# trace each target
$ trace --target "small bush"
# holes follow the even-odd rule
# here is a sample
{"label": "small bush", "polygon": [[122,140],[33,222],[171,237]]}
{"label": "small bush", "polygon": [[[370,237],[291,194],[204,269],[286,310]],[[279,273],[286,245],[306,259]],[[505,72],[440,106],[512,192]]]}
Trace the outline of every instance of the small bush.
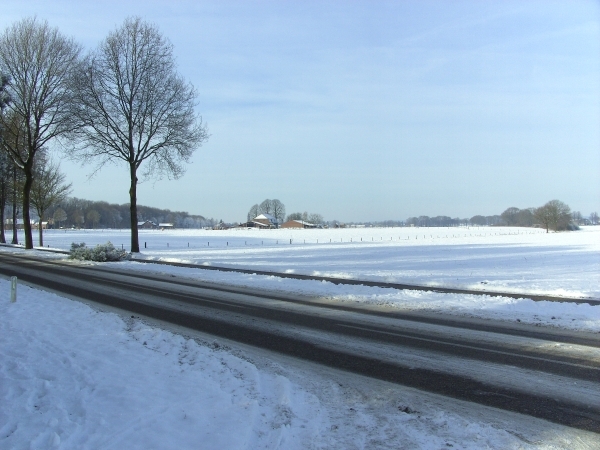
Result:
{"label": "small bush", "polygon": [[127,251],[116,249],[110,241],[105,244],[98,245],[94,248],[90,248],[86,247],[85,243],[71,243],[70,259],[75,259],[89,261],[105,262],[110,261],[121,261],[130,259],[131,255]]}

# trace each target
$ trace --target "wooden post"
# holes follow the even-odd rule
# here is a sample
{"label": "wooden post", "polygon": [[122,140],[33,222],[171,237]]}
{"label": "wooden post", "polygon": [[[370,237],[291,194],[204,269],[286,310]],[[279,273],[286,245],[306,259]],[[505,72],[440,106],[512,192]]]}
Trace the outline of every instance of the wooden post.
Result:
{"label": "wooden post", "polygon": [[16,276],[12,276],[11,279],[11,303],[15,303],[17,298],[17,278]]}

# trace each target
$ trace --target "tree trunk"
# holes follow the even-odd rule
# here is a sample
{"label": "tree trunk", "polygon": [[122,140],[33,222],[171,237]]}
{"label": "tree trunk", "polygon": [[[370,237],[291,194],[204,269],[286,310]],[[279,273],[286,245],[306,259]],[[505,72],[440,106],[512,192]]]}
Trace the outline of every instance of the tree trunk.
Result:
{"label": "tree trunk", "polygon": [[7,189],[6,185],[7,181],[5,179],[0,181],[0,220],[1,224],[0,231],[0,243],[6,243],[5,230],[5,209],[6,203]]}
{"label": "tree trunk", "polygon": [[130,217],[131,239],[131,253],[139,253],[138,225],[137,216],[137,181],[136,168],[134,163],[130,163],[130,175],[131,179],[130,192]]}
{"label": "tree trunk", "polygon": [[13,187],[12,210],[12,232],[13,234],[11,244],[18,244],[17,227],[17,170],[16,165],[13,169]]}
{"label": "tree trunk", "polygon": [[39,214],[38,233],[39,231],[39,246],[42,247],[43,247],[43,227],[42,223],[43,219],[43,214]]}
{"label": "tree trunk", "polygon": [[33,249],[33,244],[32,231],[30,217],[30,194],[33,181],[32,164],[26,164],[24,171],[25,173],[25,181],[23,191],[23,210],[22,212],[24,225],[25,243],[25,249]]}

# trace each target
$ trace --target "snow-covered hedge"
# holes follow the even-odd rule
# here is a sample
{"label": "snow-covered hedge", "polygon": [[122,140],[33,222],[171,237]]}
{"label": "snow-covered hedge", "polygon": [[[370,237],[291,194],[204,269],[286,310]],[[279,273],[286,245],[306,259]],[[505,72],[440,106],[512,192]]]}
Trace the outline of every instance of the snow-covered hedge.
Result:
{"label": "snow-covered hedge", "polygon": [[116,249],[110,241],[105,244],[98,245],[94,248],[90,248],[86,247],[85,243],[71,243],[70,258],[73,259],[102,262],[111,261],[121,261],[130,259],[131,254],[124,250]]}

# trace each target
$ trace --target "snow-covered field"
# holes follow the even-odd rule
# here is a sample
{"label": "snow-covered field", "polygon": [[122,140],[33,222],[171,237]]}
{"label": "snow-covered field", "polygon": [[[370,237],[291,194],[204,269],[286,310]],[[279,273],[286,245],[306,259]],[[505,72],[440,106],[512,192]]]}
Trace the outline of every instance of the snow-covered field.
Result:
{"label": "snow-covered field", "polygon": [[[0,427],[0,449],[118,449],[309,448],[474,448],[595,448],[599,436],[540,421],[347,374],[282,357],[271,359],[267,353],[203,336],[174,334],[134,318],[99,312],[82,304],[20,284],[17,303],[9,303],[9,281],[0,280]],[[600,297],[600,227],[591,227],[575,233],[542,233],[538,230],[485,228],[475,229],[376,229],[239,231],[142,231],[140,239],[144,257],[226,266],[404,282],[583,297]],[[406,309],[424,309],[505,320],[515,320],[599,332],[600,306],[568,303],[534,302],[525,299],[412,292],[286,279],[127,262],[122,264],[133,270],[168,272],[211,281],[328,296],[337,301],[373,302]],[[68,249],[71,242],[129,244],[126,231],[47,231],[45,238],[50,247]]]}
{"label": "snow-covered field", "polygon": [[[142,254],[149,258],[191,262],[216,266],[249,267],[264,270],[431,285],[580,297],[600,297],[600,227],[585,227],[579,232],[546,234],[542,229],[483,227],[479,228],[368,228],[320,230],[172,230],[168,231],[140,230],[140,245]],[[73,241],[93,245],[110,241],[116,246],[129,247],[129,231],[47,230],[44,244],[67,250]]]}
{"label": "snow-covered field", "polygon": [[[226,231],[184,230],[158,231],[140,230],[141,258],[185,262],[216,266],[254,268],[262,270],[428,285],[582,298],[600,298],[600,227],[584,227],[577,232],[547,234],[543,230],[524,228],[379,228],[324,230],[230,230]],[[542,324],[589,331],[600,331],[600,308],[586,304],[541,302],[523,299],[410,291],[294,280],[275,277],[157,266],[128,262],[129,269],[137,270],[167,272],[209,281],[329,297],[334,300],[382,304],[401,309],[426,310],[484,318]],[[88,246],[110,241],[127,249],[130,233],[117,231],[50,231],[45,235],[48,246],[67,250],[72,242],[85,242]]]}

